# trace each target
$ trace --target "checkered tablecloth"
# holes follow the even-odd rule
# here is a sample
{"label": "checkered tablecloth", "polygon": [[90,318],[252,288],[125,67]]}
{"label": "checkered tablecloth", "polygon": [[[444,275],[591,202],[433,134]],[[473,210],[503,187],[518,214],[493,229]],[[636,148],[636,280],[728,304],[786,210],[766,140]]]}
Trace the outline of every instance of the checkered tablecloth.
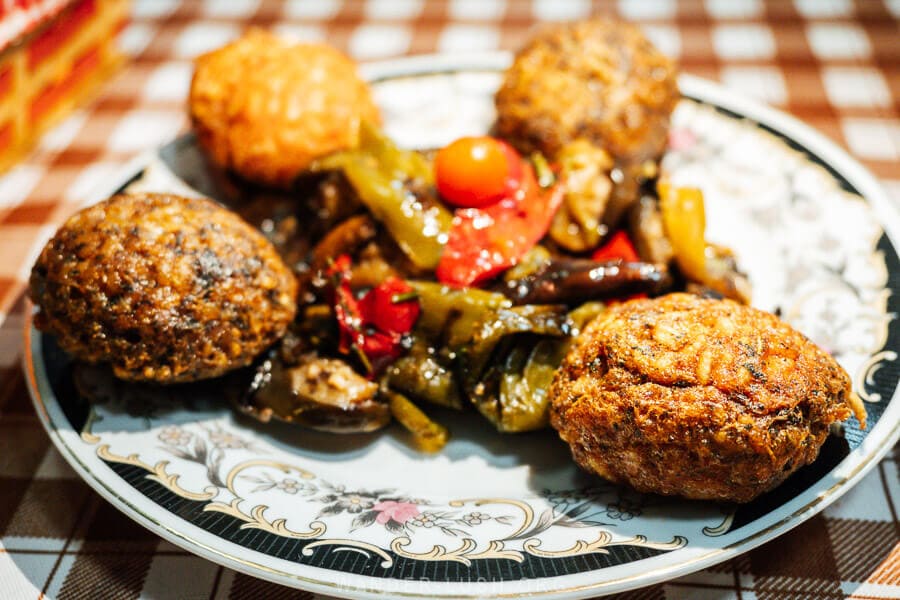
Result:
{"label": "checkered tablecloth", "polygon": [[[310,594],[290,590],[224,569],[170,545],[129,520],[82,483],[51,446],[30,405],[19,366],[24,303],[21,296],[33,258],[55,227],[81,204],[91,189],[137,153],[169,140],[187,127],[184,105],[194,55],[229,41],[251,23],[299,40],[327,40],[363,61],[406,54],[517,48],[537,21],[579,19],[596,12],[638,22],[662,50],[678,59],[686,72],[717,80],[796,115],[841,144],[876,174],[900,207],[900,2],[896,0],[619,0],[463,0],[433,1],[245,0],[201,1],[138,0],[120,42],[132,62],[104,87],[98,98],[51,131],[22,163],[0,179],[0,598],[312,598]],[[620,596],[630,598],[900,598],[900,481],[896,450],[861,483],[828,510],[775,541],[725,564],[661,585]]]}

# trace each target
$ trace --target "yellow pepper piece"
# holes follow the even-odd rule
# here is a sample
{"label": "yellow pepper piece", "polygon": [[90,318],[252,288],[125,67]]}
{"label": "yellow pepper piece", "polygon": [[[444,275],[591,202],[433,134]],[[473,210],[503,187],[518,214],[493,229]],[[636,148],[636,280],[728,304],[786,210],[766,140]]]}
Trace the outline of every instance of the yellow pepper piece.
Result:
{"label": "yellow pepper piece", "polygon": [[663,224],[673,248],[676,263],[685,276],[693,281],[702,282],[707,281],[705,230],[705,213],[703,195],[701,189],[688,187],[676,188],[665,182],[658,182],[657,187]]}

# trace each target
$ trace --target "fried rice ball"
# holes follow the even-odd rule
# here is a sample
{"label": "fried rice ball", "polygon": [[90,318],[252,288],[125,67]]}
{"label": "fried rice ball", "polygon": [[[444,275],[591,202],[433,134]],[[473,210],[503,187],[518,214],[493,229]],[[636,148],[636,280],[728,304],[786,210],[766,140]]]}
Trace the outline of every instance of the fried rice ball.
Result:
{"label": "fried rice ball", "polygon": [[61,348],[77,359],[92,364],[109,364],[119,379],[167,384],[211,378],[247,364],[284,334],[295,313],[296,279],[263,235],[233,213],[208,200],[149,193],[116,196],[81,211],[68,219],[44,248],[31,271],[29,295],[39,309],[34,325],[55,336]]}
{"label": "fried rice ball", "polygon": [[358,75],[354,63],[339,51],[327,45],[311,44],[292,44],[262,30],[252,29],[236,41],[199,57],[196,61],[189,97],[189,110],[199,142],[214,164],[234,172],[250,181],[276,187],[287,187],[316,158],[357,145],[361,119],[377,123],[380,118],[367,85]]}
{"label": "fried rice ball", "polygon": [[497,112],[496,131],[524,153],[539,151],[552,159],[570,142],[583,139],[608,152],[619,163],[639,162],[660,157],[667,143],[669,120],[679,96],[674,65],[635,26],[603,19],[595,19],[576,23],[550,26],[537,33],[516,55],[495,98]]}
{"label": "fried rice ball", "polygon": [[832,357],[774,315],[727,300],[713,300],[682,293],[652,299],[631,301],[614,307],[585,327],[558,371],[550,389],[551,423],[570,446],[574,459],[582,467],[611,481],[627,483],[639,491],[721,501],[747,502],[778,485],[799,468],[815,461],[832,423],[845,420],[854,412],[864,426],[865,412],[859,399],[852,393],[850,378]]}

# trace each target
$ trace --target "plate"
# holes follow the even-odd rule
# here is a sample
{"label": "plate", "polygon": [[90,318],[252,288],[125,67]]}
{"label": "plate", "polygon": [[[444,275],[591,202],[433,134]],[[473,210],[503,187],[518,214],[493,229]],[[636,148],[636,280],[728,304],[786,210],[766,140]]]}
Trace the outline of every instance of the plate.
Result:
{"label": "plate", "polygon": [[[189,394],[124,389],[90,371],[78,373],[105,401],[87,406],[74,392],[69,361],[52,340],[26,324],[25,371],[38,414],[60,452],[95,490],[133,519],[176,545],[233,569],[283,584],[332,595],[358,597],[582,597],[631,589],[675,577],[727,559],[780,535],[823,509],[856,483],[897,440],[900,405],[896,392],[900,368],[894,348],[900,348],[900,265],[895,249],[900,221],[873,178],[839,148],[798,121],[699,79],[684,76],[664,169],[675,182],[702,186],[706,197],[709,238],[732,247],[754,286],[754,305],[777,313],[836,356],[851,375],[870,415],[867,431],[853,419],[827,441],[818,460],[772,492],[740,507],[643,495],[578,471],[553,431],[501,436],[476,415],[437,415],[452,429],[453,441],[436,456],[411,451],[398,426],[375,434],[339,436],[313,432],[283,424],[261,425],[229,410],[221,384],[195,386]],[[407,147],[435,147],[461,135],[487,132],[494,118],[492,97],[510,57],[494,54],[468,57],[418,57],[364,66],[391,136]],[[137,160],[93,197],[94,201],[124,188],[194,193],[212,190],[193,139],[189,135]]]}

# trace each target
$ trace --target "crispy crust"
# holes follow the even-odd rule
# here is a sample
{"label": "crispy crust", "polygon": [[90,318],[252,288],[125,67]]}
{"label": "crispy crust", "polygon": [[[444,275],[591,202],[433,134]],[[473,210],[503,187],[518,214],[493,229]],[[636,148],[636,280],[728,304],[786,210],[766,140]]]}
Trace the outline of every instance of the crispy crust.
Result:
{"label": "crispy crust", "polygon": [[815,460],[832,423],[850,417],[851,379],[830,355],[773,315],[726,300],[709,300],[686,294],[673,294],[656,299],[632,301],[616,307],[587,326],[560,368],[551,386],[551,423],[570,446],[577,464],[614,482],[626,482],[641,491],[692,498],[746,502],[778,485],[798,468]]}
{"label": "crispy crust", "polygon": [[189,96],[190,115],[200,143],[214,163],[223,168],[232,170],[248,180],[279,187],[287,187],[315,158],[354,146],[358,143],[359,127],[362,118],[379,123],[379,116],[367,85],[359,77],[353,62],[337,50],[327,45],[301,44],[293,45],[260,29],[253,29],[232,43],[197,58]]}
{"label": "crispy crust", "polygon": [[678,99],[675,68],[672,62],[658,51],[636,27],[602,18],[579,23],[546,27],[535,36],[517,54],[495,99],[498,115],[496,132],[524,152],[539,151],[552,158],[569,142],[583,138],[608,151],[613,157],[622,162],[641,161],[661,156],[667,142],[669,117]]}
{"label": "crispy crust", "polygon": [[283,334],[295,315],[296,280],[266,239],[236,215],[208,200],[183,198],[164,194],[117,195],[71,216],[44,248],[31,272],[29,295],[41,310],[34,321],[41,330],[54,334],[63,350],[88,363],[109,363],[119,379],[171,383],[207,379],[248,363]]}

